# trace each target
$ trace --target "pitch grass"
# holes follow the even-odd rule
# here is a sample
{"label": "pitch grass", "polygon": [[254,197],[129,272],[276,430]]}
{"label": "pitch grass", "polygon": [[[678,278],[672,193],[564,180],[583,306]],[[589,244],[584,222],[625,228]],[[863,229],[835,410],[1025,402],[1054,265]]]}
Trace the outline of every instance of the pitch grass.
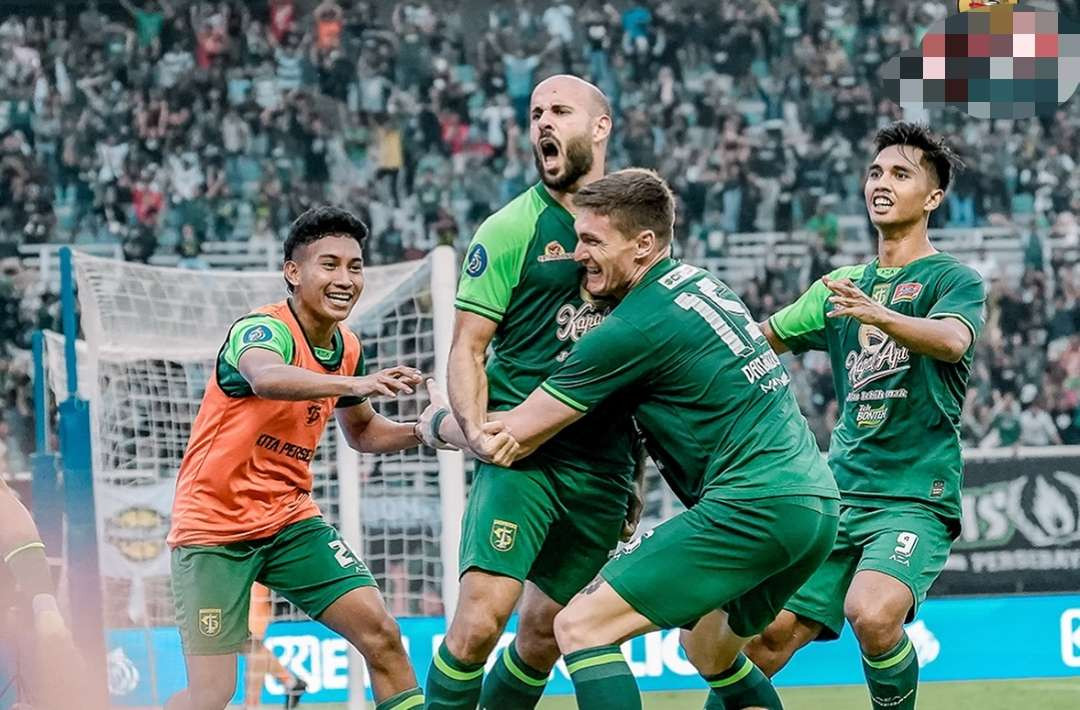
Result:
{"label": "pitch grass", "polygon": [[[920,684],[918,710],[1080,710],[1080,678],[1060,678],[1055,679],[1020,681],[935,682]],[[817,688],[788,688],[779,690],[786,710],[869,710],[870,704],[866,689],[861,686],[829,686]],[[681,693],[650,693],[644,695],[644,710],[700,710],[704,704],[705,692],[685,692]],[[577,710],[573,697],[554,697],[541,702],[538,710]]]}

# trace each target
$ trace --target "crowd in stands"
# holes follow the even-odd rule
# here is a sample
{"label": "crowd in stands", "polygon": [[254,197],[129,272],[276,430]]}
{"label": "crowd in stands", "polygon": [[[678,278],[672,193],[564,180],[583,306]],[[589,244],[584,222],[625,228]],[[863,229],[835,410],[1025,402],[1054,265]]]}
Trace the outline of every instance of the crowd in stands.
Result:
{"label": "crowd in stands", "polygon": [[[949,9],[941,0],[749,0],[734,2],[651,0],[460,3],[447,0],[383,3],[366,0],[123,0],[108,2],[44,3],[0,19],[0,338],[0,388],[8,405],[0,422],[9,468],[24,466],[30,437],[26,350],[31,329],[55,323],[57,301],[21,270],[16,244],[121,242],[126,259],[146,261],[155,253],[177,253],[189,267],[206,266],[198,254],[205,240],[279,241],[291,218],[314,202],[334,201],[358,211],[373,229],[367,261],[376,264],[417,257],[441,242],[464,246],[480,221],[535,180],[527,127],[528,96],[537,79],[570,71],[594,81],[612,99],[615,126],[608,166],[652,166],[671,181],[679,197],[678,249],[691,258],[724,256],[722,233],[807,230],[814,256],[808,268],[779,261],[740,288],[756,315],[763,317],[790,300],[833,263],[841,262],[837,217],[863,214],[860,179],[873,131],[902,114],[881,92],[876,72],[883,62],[914,45]],[[1001,276],[990,259],[982,265],[992,290],[989,324],[980,346],[964,424],[968,443],[1033,444],[1080,441],[1080,312],[1076,264],[1047,254],[1046,241],[1080,242],[1080,102],[1073,100],[1052,117],[1026,121],[977,121],[953,113],[925,115],[968,162],[931,226],[1024,225],[1034,248],[1020,284]],[[808,356],[794,365],[796,389],[824,439],[836,411],[826,362]],[[1080,0],[1035,0],[1036,4],[1080,18]]]}

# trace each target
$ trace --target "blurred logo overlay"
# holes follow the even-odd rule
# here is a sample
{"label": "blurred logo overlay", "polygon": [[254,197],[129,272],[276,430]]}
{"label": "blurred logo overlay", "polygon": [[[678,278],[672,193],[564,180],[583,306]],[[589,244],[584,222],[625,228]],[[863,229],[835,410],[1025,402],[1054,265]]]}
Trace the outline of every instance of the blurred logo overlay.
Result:
{"label": "blurred logo overlay", "polygon": [[1080,22],[1051,11],[1017,5],[1015,0],[958,0],[955,13],[931,25],[918,47],[905,51],[882,66],[881,73],[887,94],[902,107],[953,108],[981,119],[1017,119],[1053,115],[1074,93],[1080,80]]}

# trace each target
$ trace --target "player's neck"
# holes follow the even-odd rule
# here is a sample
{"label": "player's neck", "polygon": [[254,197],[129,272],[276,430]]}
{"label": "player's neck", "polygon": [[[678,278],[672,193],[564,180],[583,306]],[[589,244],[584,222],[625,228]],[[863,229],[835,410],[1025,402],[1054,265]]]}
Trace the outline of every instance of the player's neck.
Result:
{"label": "player's neck", "polygon": [[577,190],[586,185],[603,177],[605,172],[605,162],[601,159],[599,160],[594,160],[593,167],[572,186],[566,191],[558,191],[551,188],[545,184],[543,186],[552,198],[572,214],[574,214],[572,199]]}
{"label": "player's neck", "polygon": [[328,349],[333,347],[332,335],[339,321],[323,319],[299,299],[293,296],[288,299],[292,310],[301,328],[308,340],[313,346]]}
{"label": "player's neck", "polygon": [[670,249],[663,249],[652,256],[649,260],[638,267],[634,272],[628,283],[626,290],[618,297],[620,301],[627,294],[640,284],[646,274],[658,263],[670,255]]}
{"label": "player's neck", "polygon": [[921,221],[910,225],[905,226],[889,231],[878,229],[878,266],[886,268],[902,267],[915,260],[938,252],[930,243],[925,222]]}

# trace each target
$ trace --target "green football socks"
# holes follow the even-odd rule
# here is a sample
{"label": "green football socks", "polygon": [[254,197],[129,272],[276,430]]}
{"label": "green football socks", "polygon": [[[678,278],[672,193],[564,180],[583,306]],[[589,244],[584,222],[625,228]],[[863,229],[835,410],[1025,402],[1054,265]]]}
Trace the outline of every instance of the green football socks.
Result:
{"label": "green football socks", "polygon": [[579,710],[642,710],[641,698],[635,679],[618,646],[612,645],[576,651],[565,656],[565,662],[573,683]]}
{"label": "green football socks", "polygon": [[768,678],[744,654],[739,653],[732,665],[726,672],[704,677],[711,689],[704,706],[705,710],[741,710],[749,707],[773,710],[782,710],[782,704],[779,697]]}
{"label": "green football socks", "polygon": [[919,667],[913,644],[905,632],[901,639],[892,649],[879,656],[863,657],[863,667],[870,693],[873,709],[878,710],[913,710],[915,706]]}
{"label": "green football socks", "polygon": [[429,669],[425,691],[427,710],[476,710],[483,680],[484,664],[472,664],[461,662],[450,653],[444,641],[437,650]]}
{"label": "green football socks", "polygon": [[480,697],[479,710],[534,710],[543,693],[549,674],[539,671],[525,663],[517,652],[515,644],[511,642],[499,656],[494,666],[485,680]]}
{"label": "green football socks", "polygon": [[418,687],[397,694],[377,704],[376,710],[411,710],[424,708],[425,702],[425,697],[423,691]]}

